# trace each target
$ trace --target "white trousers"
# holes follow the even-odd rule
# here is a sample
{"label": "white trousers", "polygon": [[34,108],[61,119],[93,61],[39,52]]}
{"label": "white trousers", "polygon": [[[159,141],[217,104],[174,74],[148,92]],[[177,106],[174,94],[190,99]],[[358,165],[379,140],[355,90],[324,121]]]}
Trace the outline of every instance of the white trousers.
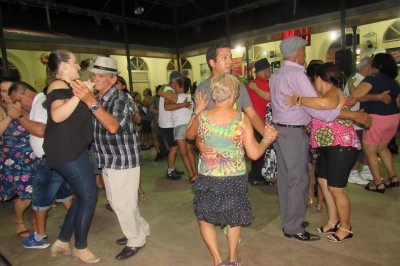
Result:
{"label": "white trousers", "polygon": [[127,246],[132,247],[140,247],[146,244],[146,236],[150,236],[150,230],[149,225],[145,219],[141,217],[138,207],[138,190],[140,179],[140,167],[136,167],[134,168],[121,170],[109,169],[103,169],[102,171],[104,182],[106,189],[107,198],[117,216],[123,233],[128,240]]}

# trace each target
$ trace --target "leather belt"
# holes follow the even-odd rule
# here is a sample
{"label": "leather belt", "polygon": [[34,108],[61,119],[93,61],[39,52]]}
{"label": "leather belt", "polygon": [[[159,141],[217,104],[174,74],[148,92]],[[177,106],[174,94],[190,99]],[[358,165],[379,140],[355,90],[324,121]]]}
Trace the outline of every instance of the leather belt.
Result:
{"label": "leather belt", "polygon": [[273,123],[276,125],[280,127],[296,128],[301,128],[303,129],[307,127],[304,125],[289,125],[277,123]]}

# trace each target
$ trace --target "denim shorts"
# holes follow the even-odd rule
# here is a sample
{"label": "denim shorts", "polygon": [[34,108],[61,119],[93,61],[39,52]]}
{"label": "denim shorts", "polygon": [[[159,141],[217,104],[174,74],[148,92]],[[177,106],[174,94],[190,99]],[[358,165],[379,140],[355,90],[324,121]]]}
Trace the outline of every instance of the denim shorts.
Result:
{"label": "denim shorts", "polygon": [[68,183],[58,174],[53,170],[50,169],[47,164],[44,157],[37,166],[37,172],[33,180],[32,202],[32,206],[33,210],[46,210],[50,209],[53,201],[61,202],[72,199],[72,195],[70,187]]}
{"label": "denim shorts", "polygon": [[186,138],[186,126],[188,125],[179,125],[174,128],[174,139],[177,140],[185,140]]}

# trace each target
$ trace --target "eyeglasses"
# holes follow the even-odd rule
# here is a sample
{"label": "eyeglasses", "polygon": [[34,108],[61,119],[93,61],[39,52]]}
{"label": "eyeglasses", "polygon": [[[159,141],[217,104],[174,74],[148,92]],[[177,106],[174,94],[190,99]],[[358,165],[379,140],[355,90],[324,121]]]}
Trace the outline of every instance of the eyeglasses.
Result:
{"label": "eyeglasses", "polygon": [[236,100],[237,99],[240,97],[240,93],[238,92],[236,96]]}
{"label": "eyeglasses", "polygon": [[0,91],[3,93],[8,93],[8,89],[4,89]]}

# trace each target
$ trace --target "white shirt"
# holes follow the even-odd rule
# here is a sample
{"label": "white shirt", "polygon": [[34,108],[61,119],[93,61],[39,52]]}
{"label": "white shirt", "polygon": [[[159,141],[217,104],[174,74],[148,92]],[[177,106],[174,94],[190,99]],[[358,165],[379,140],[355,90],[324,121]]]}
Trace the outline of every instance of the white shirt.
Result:
{"label": "white shirt", "polygon": [[[188,124],[190,119],[193,112],[193,104],[190,109],[188,108],[182,108],[172,111],[172,113],[173,123],[174,127],[181,125],[186,125]],[[180,93],[179,95],[178,93],[177,103],[183,103],[186,98],[189,102],[193,102],[190,94]]]}
{"label": "white shirt", "polygon": [[[159,106],[159,119],[158,117],[159,127],[162,128],[173,128],[174,126],[172,116],[172,112],[170,111],[165,110],[164,105],[165,99],[162,97],[160,97]],[[171,91],[174,92],[174,91],[170,86],[166,86],[163,90],[165,92]]]}
{"label": "white shirt", "polygon": [[[354,76],[349,79],[349,81],[353,81],[354,79],[354,86],[357,87],[362,81],[365,77],[359,73],[357,72]],[[346,97],[350,96],[349,86],[349,82],[347,82],[344,89],[344,93]],[[360,102],[356,102],[354,106],[350,109],[353,111],[356,111],[360,109]],[[354,125],[355,129],[357,130],[361,130],[364,129],[360,127],[355,124]]]}
{"label": "white shirt", "polygon": [[[33,101],[31,110],[29,114],[29,119],[32,121],[39,122],[45,124],[47,123],[47,113],[46,109],[42,106],[43,103],[46,99],[46,95],[45,97],[44,93],[40,93],[35,96],[35,97]],[[42,145],[43,147],[43,138],[37,137],[30,134],[30,144],[31,146],[33,151],[38,158],[42,158],[44,154],[45,154]]]}

